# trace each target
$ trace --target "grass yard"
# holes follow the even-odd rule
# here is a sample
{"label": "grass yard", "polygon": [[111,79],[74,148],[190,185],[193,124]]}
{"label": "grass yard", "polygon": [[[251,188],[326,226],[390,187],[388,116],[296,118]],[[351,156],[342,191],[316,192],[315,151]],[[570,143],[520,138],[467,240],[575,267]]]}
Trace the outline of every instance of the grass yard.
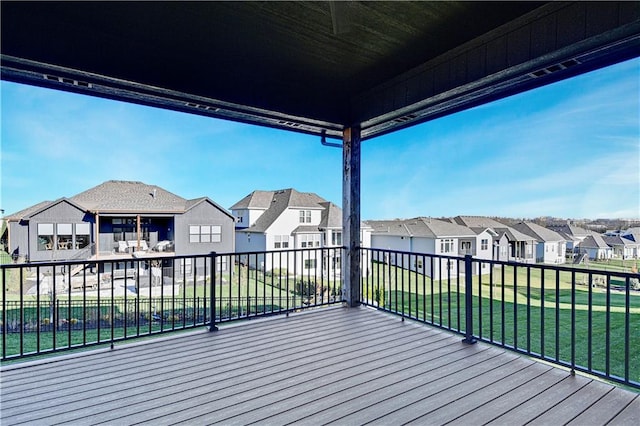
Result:
{"label": "grass yard", "polygon": [[[573,275],[578,283],[583,273],[559,272],[519,266],[494,269],[490,274],[473,277],[473,310],[474,334],[483,339],[513,347],[554,360],[570,363],[574,355],[576,365],[622,377],[628,367],[630,379],[640,383],[640,292],[630,292],[628,322],[626,313],[627,301],[625,292],[615,291],[606,292],[603,288],[572,284]],[[465,330],[465,311],[464,276],[459,283],[456,277],[435,280],[415,272],[387,266],[373,269],[373,274],[363,287],[364,297],[372,303],[376,302],[394,311],[453,330]],[[575,352],[572,356],[572,332]],[[625,362],[627,350],[629,354],[627,366]]]}

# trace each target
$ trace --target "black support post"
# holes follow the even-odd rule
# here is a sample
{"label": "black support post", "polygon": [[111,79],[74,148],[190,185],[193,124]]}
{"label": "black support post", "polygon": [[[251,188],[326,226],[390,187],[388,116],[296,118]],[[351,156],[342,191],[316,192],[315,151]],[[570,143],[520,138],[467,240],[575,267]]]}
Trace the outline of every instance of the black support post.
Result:
{"label": "black support post", "polygon": [[472,278],[473,274],[472,259],[472,255],[465,255],[465,337],[462,342],[469,344],[475,344],[477,341],[473,334],[473,295]]}

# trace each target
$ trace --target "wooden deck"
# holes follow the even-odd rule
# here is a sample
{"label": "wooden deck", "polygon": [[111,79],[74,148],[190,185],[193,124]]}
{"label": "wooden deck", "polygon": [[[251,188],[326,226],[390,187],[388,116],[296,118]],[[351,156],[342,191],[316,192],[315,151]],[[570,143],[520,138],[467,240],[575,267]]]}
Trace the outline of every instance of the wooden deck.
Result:
{"label": "wooden deck", "polygon": [[345,425],[370,423],[379,424],[546,424],[555,425],[640,424],[640,395],[581,375],[571,376],[568,372],[486,344],[465,345],[458,336],[366,308],[331,308],[222,326],[218,332],[212,333],[203,330],[134,344],[120,344],[113,350],[99,350],[3,367],[1,373],[1,424],[99,424],[257,424],[278,425],[292,423],[315,425],[330,423]]}

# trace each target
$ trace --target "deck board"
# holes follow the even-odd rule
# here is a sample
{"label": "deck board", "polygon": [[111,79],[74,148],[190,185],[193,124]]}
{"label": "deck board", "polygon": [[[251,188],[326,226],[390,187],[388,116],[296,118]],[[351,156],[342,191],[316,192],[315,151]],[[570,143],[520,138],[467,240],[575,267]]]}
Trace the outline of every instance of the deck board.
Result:
{"label": "deck board", "polygon": [[639,395],[584,376],[571,376],[568,372],[486,344],[464,345],[460,336],[366,308],[329,308],[314,311],[220,326],[220,331],[213,333],[202,330],[135,343],[121,343],[113,350],[102,349],[3,367],[0,382],[2,408],[0,420],[3,425],[22,424],[225,424],[362,424],[369,422],[380,424],[513,424],[554,424],[572,421],[576,424],[638,424]]}

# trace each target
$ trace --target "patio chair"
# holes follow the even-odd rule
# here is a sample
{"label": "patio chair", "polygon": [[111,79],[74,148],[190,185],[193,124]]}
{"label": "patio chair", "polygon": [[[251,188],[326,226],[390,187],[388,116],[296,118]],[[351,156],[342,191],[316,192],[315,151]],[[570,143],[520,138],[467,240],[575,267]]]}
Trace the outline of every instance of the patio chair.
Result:
{"label": "patio chair", "polygon": [[128,253],[128,246],[126,242],[124,241],[118,241],[118,252],[121,253]]}

